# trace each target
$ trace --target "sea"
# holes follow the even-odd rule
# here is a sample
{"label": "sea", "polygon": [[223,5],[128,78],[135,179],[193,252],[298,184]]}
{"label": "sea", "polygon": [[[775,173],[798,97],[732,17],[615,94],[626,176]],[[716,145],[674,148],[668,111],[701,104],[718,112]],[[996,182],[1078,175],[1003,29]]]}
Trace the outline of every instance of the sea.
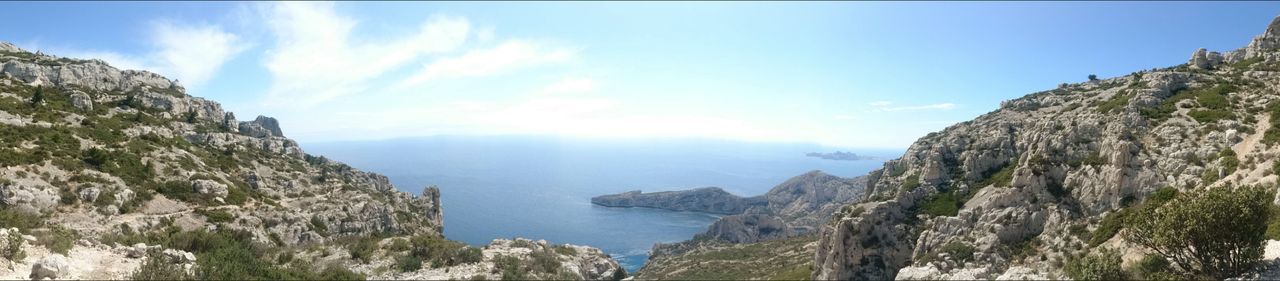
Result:
{"label": "sea", "polygon": [[[486,245],[494,239],[519,237],[598,247],[617,260],[630,272],[639,269],[648,258],[648,252],[654,244],[683,241],[706,229],[718,217],[710,214],[642,208],[617,208],[597,206],[589,203],[592,196],[639,190],[646,192],[676,190],[715,186],[741,196],[760,195],[791,177],[814,170],[844,177],[859,176],[882,166],[883,161],[898,157],[904,149],[858,149],[799,143],[767,143],[701,139],[589,139],[525,136],[438,136],[387,140],[301,143],[308,153],[344,162],[356,168],[386,175],[398,189],[418,195],[427,185],[440,188],[444,213],[444,232],[447,238],[478,246]],[[851,161],[806,157],[806,152],[852,152],[871,159]]]}

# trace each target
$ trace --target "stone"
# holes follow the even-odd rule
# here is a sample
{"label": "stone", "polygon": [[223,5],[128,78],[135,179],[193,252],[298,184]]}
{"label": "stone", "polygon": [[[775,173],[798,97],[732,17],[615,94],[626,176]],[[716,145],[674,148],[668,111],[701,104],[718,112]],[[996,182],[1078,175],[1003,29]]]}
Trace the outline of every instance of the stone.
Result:
{"label": "stone", "polygon": [[66,277],[69,272],[69,260],[64,256],[60,254],[51,254],[41,259],[32,265],[31,272],[29,276],[32,280],[58,279],[61,277]]}
{"label": "stone", "polygon": [[172,249],[165,249],[162,253],[168,262],[180,264],[193,263],[196,261],[196,256],[192,253],[180,250]]}
{"label": "stone", "polygon": [[1206,49],[1200,48],[1192,54],[1191,58],[1188,63],[1190,66],[1201,69],[1211,69],[1212,65],[1208,57],[1208,53]]}
{"label": "stone", "polygon": [[93,111],[93,102],[92,98],[88,95],[80,91],[75,91],[69,95],[72,106],[83,111]]}
{"label": "stone", "polygon": [[279,127],[278,121],[274,118],[259,115],[254,121],[242,122],[239,123],[239,132],[242,134],[258,138],[277,137],[283,137],[282,131]]}
{"label": "stone", "polygon": [[224,197],[228,195],[229,191],[227,186],[214,180],[200,179],[192,181],[192,188],[194,192],[201,194],[208,194],[218,198]]}

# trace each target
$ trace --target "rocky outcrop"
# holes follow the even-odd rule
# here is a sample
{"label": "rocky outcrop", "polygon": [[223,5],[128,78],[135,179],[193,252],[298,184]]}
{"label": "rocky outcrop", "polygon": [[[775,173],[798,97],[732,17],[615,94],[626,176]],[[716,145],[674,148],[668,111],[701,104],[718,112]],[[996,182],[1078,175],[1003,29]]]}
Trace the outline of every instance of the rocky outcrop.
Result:
{"label": "rocky outcrop", "polygon": [[274,118],[259,115],[254,121],[240,122],[239,125],[239,130],[240,134],[261,138],[272,137],[283,137],[282,131],[279,127],[278,121]]}
{"label": "rocky outcrop", "polygon": [[[1218,186],[1275,183],[1278,178],[1270,172],[1280,146],[1263,136],[1280,133],[1270,122],[1273,113],[1266,107],[1278,101],[1273,92],[1280,79],[1275,72],[1280,36],[1280,18],[1245,48],[1220,56],[1202,49],[1195,52],[1187,65],[1139,72],[1120,77],[1064,86],[1004,102],[999,109],[920,138],[898,159],[886,161],[884,167],[867,175],[866,203],[845,206],[820,229],[812,278],[825,280],[917,278],[985,279],[1006,276],[1044,276],[1061,279],[1063,261],[1098,247],[1113,248],[1129,254],[1141,251],[1119,240],[1092,247],[1087,240],[1104,216],[1141,201],[1158,188],[1169,187],[1187,190]],[[960,257],[946,253],[948,247],[972,252]],[[1026,268],[1044,269],[1029,275]]]}
{"label": "rocky outcrop", "polygon": [[699,234],[699,238],[720,240],[732,243],[751,243],[794,236],[795,234],[786,222],[775,216],[763,214],[740,214],[722,217],[716,221],[704,232]]}
{"label": "rocky outcrop", "polygon": [[664,209],[676,211],[689,211],[728,215],[742,213],[753,207],[763,205],[763,201],[756,198],[743,198],[725,191],[717,187],[705,187],[683,191],[669,191],[649,193],[643,193],[637,190],[619,194],[598,196],[590,199],[593,204],[609,207],[643,207]]}

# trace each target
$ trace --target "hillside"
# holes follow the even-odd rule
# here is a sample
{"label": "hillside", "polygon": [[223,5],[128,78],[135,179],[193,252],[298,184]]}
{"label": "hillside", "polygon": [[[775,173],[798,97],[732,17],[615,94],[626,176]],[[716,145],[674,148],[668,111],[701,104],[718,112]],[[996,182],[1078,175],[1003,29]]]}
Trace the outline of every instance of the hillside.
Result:
{"label": "hillside", "polygon": [[1085,255],[1112,249],[1121,254],[1127,271],[1148,252],[1115,234],[1126,227],[1117,217],[1151,199],[1156,191],[1167,187],[1172,194],[1261,184],[1274,192],[1280,147],[1280,97],[1276,91],[1280,82],[1280,17],[1245,48],[1225,53],[1196,50],[1187,64],[1161,69],[1143,70],[1124,76],[1069,85],[1004,102],[999,109],[918,139],[903,155],[867,175],[867,202],[845,207],[821,229],[814,260],[813,279],[866,280],[936,278],[980,279],[995,278],[1065,278],[1064,265]]}
{"label": "hillside", "polygon": [[278,120],[260,115],[252,121],[239,121],[233,113],[224,111],[218,103],[189,95],[176,82],[146,71],[118,70],[101,61],[70,59],[29,52],[0,42],[0,233],[0,279],[39,279],[210,278],[214,279],[489,278],[617,279],[626,275],[616,262],[595,248],[522,240],[496,240],[482,250],[444,239],[440,191],[432,186],[417,196],[398,191],[385,176],[361,171],[341,163],[304,153],[294,140],[286,138]]}

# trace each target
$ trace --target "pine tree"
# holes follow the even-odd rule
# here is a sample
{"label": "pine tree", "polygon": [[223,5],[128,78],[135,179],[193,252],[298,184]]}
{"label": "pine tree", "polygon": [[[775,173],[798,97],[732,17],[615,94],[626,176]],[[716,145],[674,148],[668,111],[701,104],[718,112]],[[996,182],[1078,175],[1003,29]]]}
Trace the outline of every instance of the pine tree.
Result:
{"label": "pine tree", "polygon": [[33,106],[37,106],[43,103],[45,99],[42,87],[38,86],[37,87],[30,101]]}

